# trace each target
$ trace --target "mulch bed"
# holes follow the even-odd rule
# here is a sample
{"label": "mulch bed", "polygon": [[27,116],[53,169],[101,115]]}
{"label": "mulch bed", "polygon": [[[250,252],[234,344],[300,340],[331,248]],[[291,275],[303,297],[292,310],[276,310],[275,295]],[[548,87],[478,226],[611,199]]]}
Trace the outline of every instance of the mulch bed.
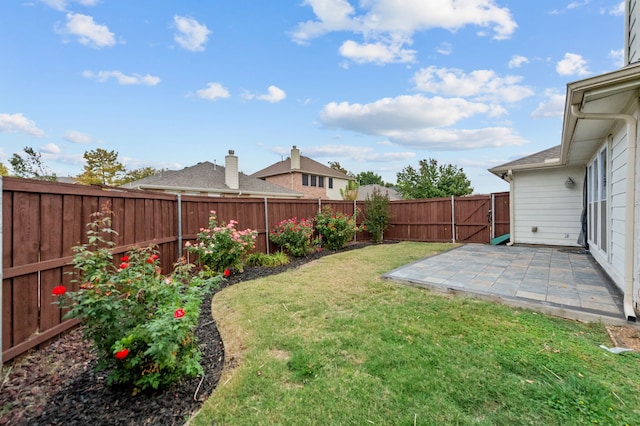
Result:
{"label": "mulch bed", "polygon": [[[224,346],[215,323],[211,316],[211,300],[216,292],[233,284],[283,272],[318,258],[336,252],[324,250],[302,258],[294,258],[289,264],[273,268],[257,267],[246,267],[242,274],[232,275],[217,289],[207,296],[203,302],[196,335],[202,350],[201,363],[205,371],[205,376],[183,380],[165,389],[140,393],[134,396],[128,387],[106,387],[106,372],[94,372],[95,358],[82,338],[81,330],[77,329],[57,339],[45,348],[32,351],[10,362],[3,367],[0,385],[0,425],[182,425],[195,413],[212,393],[218,384],[224,363]],[[344,251],[363,247],[371,243],[359,242],[349,245]]]}

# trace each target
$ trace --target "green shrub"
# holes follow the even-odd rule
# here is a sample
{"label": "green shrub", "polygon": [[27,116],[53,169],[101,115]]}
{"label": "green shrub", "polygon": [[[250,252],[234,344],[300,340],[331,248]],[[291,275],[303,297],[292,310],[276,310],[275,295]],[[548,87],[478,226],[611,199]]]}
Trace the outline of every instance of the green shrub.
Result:
{"label": "green shrub", "polygon": [[334,212],[330,206],[324,206],[315,218],[316,229],[318,233],[322,247],[332,250],[336,250],[344,248],[349,241],[353,240],[355,233],[361,229],[356,226],[356,218],[359,213],[358,209],[353,216],[348,216],[341,212]]}
{"label": "green shrub", "polygon": [[244,256],[255,247],[255,240],[257,236],[257,232],[250,229],[239,231],[236,229],[237,221],[232,220],[227,224],[218,225],[216,213],[213,209],[210,213],[208,228],[201,228],[197,238],[197,242],[192,244],[188,241],[185,245],[188,251],[197,255],[201,263],[208,269],[216,273],[235,270],[242,272]]}
{"label": "green shrub", "polygon": [[148,388],[156,388],[176,382],[183,377],[204,374],[199,362],[201,354],[195,338],[195,334],[203,296],[221,278],[192,274],[193,265],[180,261],[170,276],[162,276],[158,263],[158,255],[153,247],[133,248],[121,257],[117,267],[110,249],[114,244],[106,235],[117,232],[111,229],[111,211],[104,205],[103,210],[93,215],[94,221],[88,225],[88,243],[73,248],[74,281],[80,284],[77,292],[67,292],[64,286],[55,287],[53,291],[62,307],[70,309],[65,317],[77,318],[82,321],[84,337],[90,342],[97,355],[98,369],[109,369],[107,384],[128,384],[134,386],[134,392]]}
{"label": "green shrub", "polygon": [[302,257],[314,251],[316,242],[312,239],[314,231],[314,227],[313,220],[305,219],[299,219],[295,218],[283,220],[275,226],[274,230],[270,232],[269,237],[272,242],[290,254],[295,257]]}
{"label": "green shrub", "polygon": [[387,193],[383,194],[378,188],[374,188],[371,194],[366,196],[365,205],[365,213],[364,228],[371,234],[372,240],[376,243],[381,243],[383,239],[383,235],[389,224],[390,211],[389,210],[389,197]]}
{"label": "green shrub", "polygon": [[288,264],[290,260],[286,253],[280,251],[275,253],[270,254],[258,253],[253,253],[247,256],[246,261],[247,266],[253,266],[274,267],[283,265]]}

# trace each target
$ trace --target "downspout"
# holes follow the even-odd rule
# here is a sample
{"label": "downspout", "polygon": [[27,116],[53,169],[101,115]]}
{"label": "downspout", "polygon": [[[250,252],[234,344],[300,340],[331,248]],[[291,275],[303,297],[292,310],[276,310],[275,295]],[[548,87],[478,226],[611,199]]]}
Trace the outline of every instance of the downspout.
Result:
{"label": "downspout", "polygon": [[590,119],[621,120],[626,123],[627,135],[627,162],[625,212],[625,245],[623,301],[624,314],[628,322],[636,322],[636,315],[633,306],[634,257],[635,221],[635,188],[636,166],[637,122],[634,116],[628,114],[606,113],[585,113],[580,111],[578,105],[571,105],[571,112],[577,119]]}
{"label": "downspout", "polygon": [[510,168],[507,173],[508,180],[510,187],[509,202],[510,200],[509,207],[510,229],[510,239],[506,246],[513,246],[515,242],[515,186],[513,176],[513,172]]}

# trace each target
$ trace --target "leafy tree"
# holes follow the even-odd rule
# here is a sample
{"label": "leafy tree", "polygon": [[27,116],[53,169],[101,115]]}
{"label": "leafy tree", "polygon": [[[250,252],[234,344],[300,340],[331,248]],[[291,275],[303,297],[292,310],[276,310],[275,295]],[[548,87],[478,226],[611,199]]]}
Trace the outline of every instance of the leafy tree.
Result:
{"label": "leafy tree", "polygon": [[364,171],[366,172],[361,172],[356,175],[356,180],[360,186],[367,185],[375,184],[385,186],[385,184],[381,176],[371,171]]}
{"label": "leafy tree", "polygon": [[0,161],[0,176],[8,176],[8,170],[6,166],[2,163]]}
{"label": "leafy tree", "polygon": [[404,199],[434,198],[438,197],[470,195],[473,190],[467,177],[462,168],[448,164],[439,166],[437,160],[433,159],[427,160],[420,160],[418,171],[410,166],[404,168],[401,172],[397,173],[397,189],[402,195]]}
{"label": "leafy tree", "polygon": [[329,162],[329,167],[333,169],[341,172],[349,176],[352,176],[352,173],[351,173],[341,166],[339,162],[335,161],[337,162]]}
{"label": "leafy tree", "polygon": [[120,185],[138,180],[148,176],[150,176],[163,171],[167,169],[161,169],[159,170],[152,167],[144,167],[127,171],[125,175],[119,182]]}
{"label": "leafy tree", "polygon": [[364,223],[367,231],[371,234],[373,241],[378,244],[382,242],[383,238],[383,234],[389,225],[390,209],[389,204],[390,200],[387,191],[383,194],[378,188],[374,188],[371,194],[366,196],[365,205],[365,219]]}
{"label": "leafy tree", "polygon": [[86,151],[83,156],[87,163],[83,168],[83,173],[77,176],[77,181],[82,184],[91,185],[119,185],[125,177],[126,169],[124,165],[118,161],[118,153],[114,151],[109,151],[99,148],[93,151]]}
{"label": "leafy tree", "polygon": [[347,200],[352,201],[357,199],[359,186],[357,182],[355,180],[351,180],[349,181],[348,181],[346,186],[344,189],[340,188],[340,193],[343,200]]}
{"label": "leafy tree", "polygon": [[18,177],[52,181],[57,181],[56,175],[49,170],[44,164],[40,153],[35,151],[33,148],[27,146],[23,150],[25,154],[25,158],[16,153],[15,152],[9,161],[12,167],[14,174]]}

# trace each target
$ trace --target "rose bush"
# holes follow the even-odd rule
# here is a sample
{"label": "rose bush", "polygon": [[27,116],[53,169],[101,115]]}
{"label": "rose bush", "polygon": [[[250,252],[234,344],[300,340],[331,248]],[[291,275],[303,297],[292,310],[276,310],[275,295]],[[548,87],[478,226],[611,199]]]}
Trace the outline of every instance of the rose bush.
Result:
{"label": "rose bush", "polygon": [[213,272],[222,272],[225,270],[234,270],[242,272],[243,268],[243,259],[255,246],[255,240],[257,236],[257,231],[247,229],[239,232],[236,228],[238,221],[232,220],[227,224],[218,225],[216,213],[213,209],[210,213],[208,227],[206,228],[201,228],[197,236],[197,242],[193,244],[188,241],[185,245],[188,251],[197,255],[200,262],[209,270]]}
{"label": "rose bush", "polygon": [[349,241],[353,240],[356,233],[361,230],[356,224],[356,218],[360,212],[357,208],[353,216],[348,216],[341,212],[336,212],[329,206],[324,206],[315,218],[316,229],[319,235],[321,246],[331,250],[338,250],[344,248]]}
{"label": "rose bush", "polygon": [[195,338],[201,302],[206,292],[222,278],[208,274],[194,274],[194,265],[186,263],[183,258],[176,264],[173,273],[166,276],[161,273],[158,254],[154,247],[132,248],[115,263],[111,249],[114,245],[107,234],[117,233],[111,229],[111,213],[106,205],[102,211],[94,214],[94,221],[88,225],[88,243],[74,247],[72,281],[79,284],[79,291],[67,291],[64,286],[54,287],[53,293],[62,307],[70,310],[64,317],[78,318],[82,322],[84,336],[96,351],[99,369],[108,369],[108,384],[128,384],[134,386],[134,393],[148,388],[156,388],[173,383],[185,376],[193,376],[204,373],[199,363],[201,354]]}
{"label": "rose bush", "polygon": [[317,245],[317,241],[313,239],[314,229],[314,225],[313,220],[307,219],[298,220],[295,216],[294,218],[283,220],[274,226],[274,230],[270,232],[269,237],[272,242],[277,245],[283,250],[295,257],[300,257],[305,256],[314,250]]}

